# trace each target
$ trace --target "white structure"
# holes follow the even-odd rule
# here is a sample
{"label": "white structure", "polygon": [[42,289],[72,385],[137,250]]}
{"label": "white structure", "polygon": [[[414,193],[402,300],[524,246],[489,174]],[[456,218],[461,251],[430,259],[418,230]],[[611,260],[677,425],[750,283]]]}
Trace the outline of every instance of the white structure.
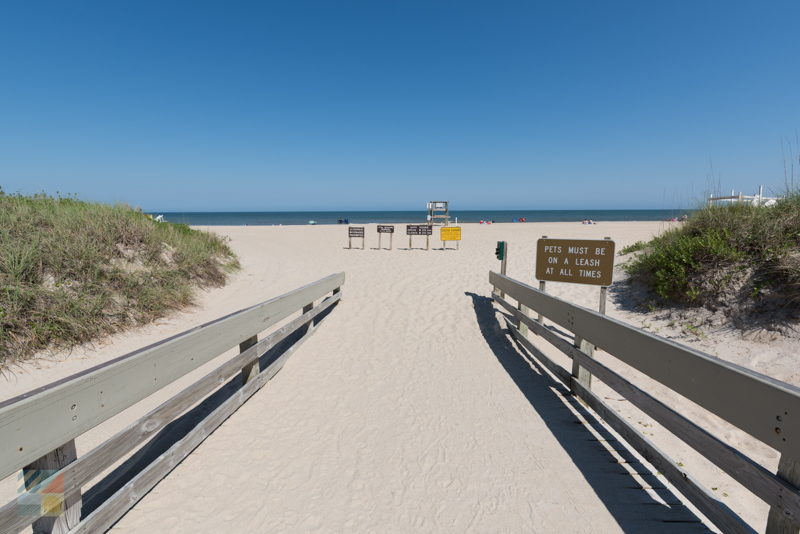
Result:
{"label": "white structure", "polygon": [[449,212],[448,201],[432,201],[427,203],[428,214],[427,217],[428,224],[435,225],[440,223],[444,226],[449,226]]}
{"label": "white structure", "polygon": [[759,185],[759,190],[757,195],[745,195],[740,191],[737,195],[733,189],[730,196],[726,196],[714,197],[710,195],[708,199],[708,205],[711,205],[716,202],[728,203],[741,202],[759,206],[772,206],[783,197],[767,197],[763,196],[763,185]]}

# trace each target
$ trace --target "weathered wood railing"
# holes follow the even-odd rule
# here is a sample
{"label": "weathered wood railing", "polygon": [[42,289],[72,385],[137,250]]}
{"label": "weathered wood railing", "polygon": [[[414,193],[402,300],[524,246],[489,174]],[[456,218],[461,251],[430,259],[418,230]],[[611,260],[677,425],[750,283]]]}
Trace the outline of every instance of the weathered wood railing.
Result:
{"label": "weathered wood railing", "polygon": [[[723,532],[755,532],[744,521],[600,399],[591,392],[591,376],[599,379],[744,486],[770,506],[767,534],[798,533],[800,527],[800,389],[758,373],[662,338],[585,308],[569,303],[501,274],[490,272],[494,300],[514,318],[506,321],[514,338],[657,469],[691,502]],[[588,355],[587,345],[595,346],[713,413],[778,451],[781,455],[777,476]],[[544,355],[526,335],[525,328],[550,343],[574,361],[571,373]],[[528,315],[529,310],[574,333],[572,341]]]}
{"label": "weathered wood railing", "polygon": [[[101,532],[107,529],[176,466],[242,404],[277,373],[290,355],[314,330],[316,320],[339,301],[345,276],[340,272],[249,308],[234,313],[60,381],[0,403],[0,480],[23,469],[26,491],[0,509],[0,532],[17,532],[32,523],[36,532]],[[92,511],[81,518],[81,488],[187,411],[227,385],[233,385],[231,394],[216,406],[196,425]],[[75,438],[239,344],[240,353],[93,449],[81,455],[76,455]],[[257,335],[296,312],[302,314],[259,340]],[[260,361],[272,349],[269,361]],[[324,298],[316,307],[313,302]]]}

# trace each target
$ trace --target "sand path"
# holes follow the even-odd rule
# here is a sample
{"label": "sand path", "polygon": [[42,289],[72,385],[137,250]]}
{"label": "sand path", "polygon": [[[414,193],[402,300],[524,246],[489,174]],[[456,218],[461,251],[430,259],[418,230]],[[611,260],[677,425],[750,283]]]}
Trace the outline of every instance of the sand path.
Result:
{"label": "sand path", "polygon": [[[253,293],[278,294],[263,284],[280,278],[280,291],[343,269],[348,274],[342,302],[274,379],[241,408],[114,527],[118,532],[521,532],[633,532],[684,531],[699,524],[661,522],[690,518],[683,506],[667,506],[658,501],[677,502],[668,492],[637,489],[641,480],[616,461],[621,457],[603,448],[604,430],[577,423],[584,417],[569,398],[534,367],[525,362],[500,329],[489,299],[488,270],[497,266],[492,253],[496,229],[467,228],[462,251],[435,252],[396,250],[407,245],[405,238],[395,240],[395,251],[343,250],[342,228],[318,228],[329,249],[318,255],[303,241],[292,242],[290,228],[275,229],[283,238],[274,240],[246,229],[227,229],[246,267],[246,281]],[[531,258],[517,257],[512,263],[520,272]],[[251,261],[248,251],[258,250],[259,261]],[[608,226],[596,234],[611,233]]]}

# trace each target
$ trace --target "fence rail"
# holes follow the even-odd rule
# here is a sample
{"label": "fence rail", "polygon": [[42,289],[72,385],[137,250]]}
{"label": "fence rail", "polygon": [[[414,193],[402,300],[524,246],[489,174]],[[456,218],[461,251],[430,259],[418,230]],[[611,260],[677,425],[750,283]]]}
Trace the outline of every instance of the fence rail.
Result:
{"label": "fence rail", "polygon": [[[650,462],[707,517],[725,532],[754,532],[743,520],[591,392],[591,376],[602,381],[770,505],[767,533],[797,533],[800,525],[800,389],[758,373],[659,337],[588,309],[569,303],[501,274],[490,272],[494,301],[507,311],[511,318],[505,319],[514,338],[588,405]],[[582,349],[587,343],[597,347],[715,414],[780,452],[781,459],[777,475],[728,445],[593,358]],[[523,332],[526,328],[550,343],[573,360],[573,372],[568,371],[545,356]],[[573,342],[527,314],[528,309],[575,334]],[[516,299],[517,305],[512,304],[507,298]]]}
{"label": "fence rail", "polygon": [[[234,313],[60,381],[38,389],[0,404],[0,479],[24,469],[27,492],[0,508],[0,532],[16,532],[33,523],[37,531],[68,532],[95,532],[107,529],[253,394],[278,372],[286,360],[314,331],[314,322],[340,301],[345,273],[338,273],[246,309]],[[223,387],[238,375],[242,376],[233,393],[203,419],[199,424],[84,518],[80,518],[80,488],[146,440],[154,436],[182,414]],[[76,458],[74,438],[239,344],[240,353],[84,455]],[[41,498],[46,488],[57,481],[65,499],[49,508]],[[297,312],[302,314],[260,340],[257,335]],[[260,360],[272,349],[281,349],[269,362]],[[36,477],[35,472],[47,469],[45,476]],[[40,502],[38,511],[30,503]],[[317,306],[313,303],[329,294]]]}

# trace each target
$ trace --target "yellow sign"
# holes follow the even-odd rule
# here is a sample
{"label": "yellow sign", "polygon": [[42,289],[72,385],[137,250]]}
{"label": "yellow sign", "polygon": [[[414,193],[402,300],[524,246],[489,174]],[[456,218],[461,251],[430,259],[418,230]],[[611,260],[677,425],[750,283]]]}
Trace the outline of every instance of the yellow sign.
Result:
{"label": "yellow sign", "polygon": [[454,227],[443,227],[440,229],[441,233],[441,241],[461,241],[461,227],[452,226]]}

